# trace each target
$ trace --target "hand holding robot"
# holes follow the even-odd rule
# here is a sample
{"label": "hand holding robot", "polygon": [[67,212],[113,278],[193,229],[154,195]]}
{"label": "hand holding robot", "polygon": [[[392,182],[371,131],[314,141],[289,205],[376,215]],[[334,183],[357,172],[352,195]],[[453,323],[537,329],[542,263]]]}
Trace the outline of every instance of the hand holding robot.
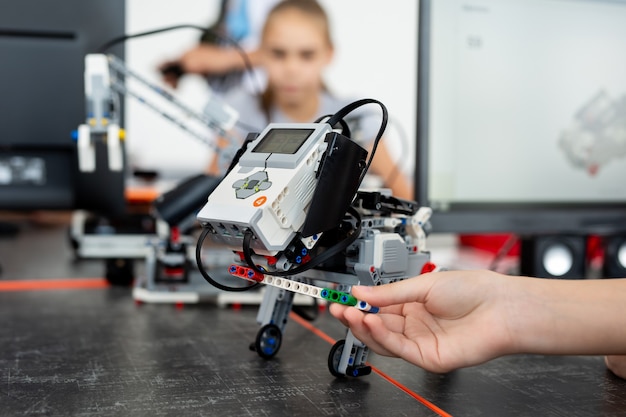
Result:
{"label": "hand holding robot", "polygon": [[[196,257],[201,272],[207,281],[220,289],[240,291],[249,289],[261,283],[268,285],[256,320],[262,325],[253,347],[261,357],[271,358],[278,352],[295,292],[373,312],[378,309],[349,295],[351,285],[380,285],[416,276],[434,269],[425,246],[431,210],[414,202],[399,199],[380,191],[358,191],[386,125],[387,115],[385,106],[376,100],[366,99],[348,105],[324,121],[308,124],[271,124],[259,134],[250,136],[228,173],[210,195],[197,217],[204,229],[198,241]],[[372,370],[366,363],[368,348],[348,331],[346,338],[332,347],[328,360],[329,370],[335,376],[365,376]],[[350,139],[350,132],[343,118],[356,108],[370,103],[378,104],[383,112],[382,122],[369,160],[366,150]],[[202,264],[202,245],[207,236],[232,250],[236,255],[228,271],[232,276],[246,280],[250,285],[232,286],[211,277]],[[331,282],[336,288],[315,286],[316,281]]]}

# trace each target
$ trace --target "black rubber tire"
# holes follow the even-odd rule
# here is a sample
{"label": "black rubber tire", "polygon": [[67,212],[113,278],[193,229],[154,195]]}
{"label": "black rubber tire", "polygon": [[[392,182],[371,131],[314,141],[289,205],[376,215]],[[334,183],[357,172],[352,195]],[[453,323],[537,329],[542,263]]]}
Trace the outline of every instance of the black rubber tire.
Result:
{"label": "black rubber tire", "polygon": [[267,324],[260,329],[255,340],[255,349],[258,355],[265,359],[272,359],[278,352],[282,342],[282,333],[279,327],[273,324]]}
{"label": "black rubber tire", "polygon": [[338,340],[332,347],[329,353],[328,360],[328,368],[331,374],[336,377],[345,377],[345,374],[340,373],[338,370],[339,364],[343,351],[345,344],[345,340]]}

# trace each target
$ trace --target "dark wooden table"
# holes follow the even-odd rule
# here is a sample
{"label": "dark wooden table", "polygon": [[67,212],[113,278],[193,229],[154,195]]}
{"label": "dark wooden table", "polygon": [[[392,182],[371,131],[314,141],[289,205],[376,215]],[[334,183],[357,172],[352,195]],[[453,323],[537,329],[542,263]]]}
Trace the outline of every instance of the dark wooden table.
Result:
{"label": "dark wooden table", "polygon": [[173,305],[134,303],[130,288],[105,286],[102,261],[74,261],[66,237],[66,225],[35,225],[25,223],[16,237],[0,237],[0,261],[4,268],[0,281],[0,416],[32,415],[97,416],[123,415],[303,416],[345,415],[432,416],[443,415],[478,416],[626,416],[626,382],[607,372],[600,357],[552,357],[523,355],[501,358],[483,365],[442,375],[428,373],[400,360],[371,355],[369,359],[375,370],[371,375],[356,379],[331,377],[326,364],[331,341],[343,338],[344,328],[324,310],[313,323],[291,316],[279,354],[272,360],[263,360],[248,349],[258,330],[255,307],[222,308],[209,304],[194,304],[178,308]]}

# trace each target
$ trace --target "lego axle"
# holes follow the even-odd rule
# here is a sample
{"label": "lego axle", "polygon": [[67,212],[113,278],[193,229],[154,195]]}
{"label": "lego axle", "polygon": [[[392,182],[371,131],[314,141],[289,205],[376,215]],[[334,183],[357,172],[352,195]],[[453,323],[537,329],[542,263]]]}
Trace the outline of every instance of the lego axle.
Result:
{"label": "lego axle", "polygon": [[351,306],[363,311],[371,313],[377,313],[379,308],[371,305],[364,301],[358,300],[350,294],[342,291],[337,291],[333,289],[320,287],[300,282],[283,277],[276,277],[269,275],[264,275],[257,272],[251,268],[233,264],[229,268],[229,273],[233,276],[241,278],[249,281],[261,283],[294,292],[335,303]]}

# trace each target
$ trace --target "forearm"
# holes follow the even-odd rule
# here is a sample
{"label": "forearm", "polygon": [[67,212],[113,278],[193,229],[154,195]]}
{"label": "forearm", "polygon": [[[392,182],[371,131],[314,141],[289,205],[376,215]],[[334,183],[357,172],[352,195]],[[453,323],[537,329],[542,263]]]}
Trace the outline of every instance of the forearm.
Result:
{"label": "forearm", "polygon": [[255,49],[255,50],[244,51],[233,48],[223,48],[220,54],[220,57],[222,61],[222,71],[224,72],[249,70],[248,65],[254,68],[259,65],[260,57],[259,51]]}
{"label": "forearm", "polygon": [[520,277],[513,280],[508,297],[509,306],[510,330],[515,342],[511,353],[566,354],[626,354],[626,286],[626,279],[614,280],[573,280],[539,279]]}
{"label": "forearm", "polygon": [[390,188],[392,191],[394,196],[405,199],[414,199],[412,185],[407,178],[398,165],[394,162],[385,146],[381,144],[378,148],[375,156],[372,162],[371,169],[373,172],[381,177],[386,187]]}
{"label": "forearm", "polygon": [[230,47],[219,47],[212,45],[207,45],[201,44],[185,53],[179,61],[185,72],[201,74],[224,74],[232,71],[243,70],[247,69],[248,64],[255,68],[259,63],[259,53],[257,50],[245,52],[245,60],[244,57],[244,52]]}
{"label": "forearm", "polygon": [[224,137],[221,136],[217,138],[216,146],[216,150],[213,155],[210,164],[206,167],[205,173],[209,175],[214,175],[216,176],[220,174],[220,155],[229,144],[229,141]]}

